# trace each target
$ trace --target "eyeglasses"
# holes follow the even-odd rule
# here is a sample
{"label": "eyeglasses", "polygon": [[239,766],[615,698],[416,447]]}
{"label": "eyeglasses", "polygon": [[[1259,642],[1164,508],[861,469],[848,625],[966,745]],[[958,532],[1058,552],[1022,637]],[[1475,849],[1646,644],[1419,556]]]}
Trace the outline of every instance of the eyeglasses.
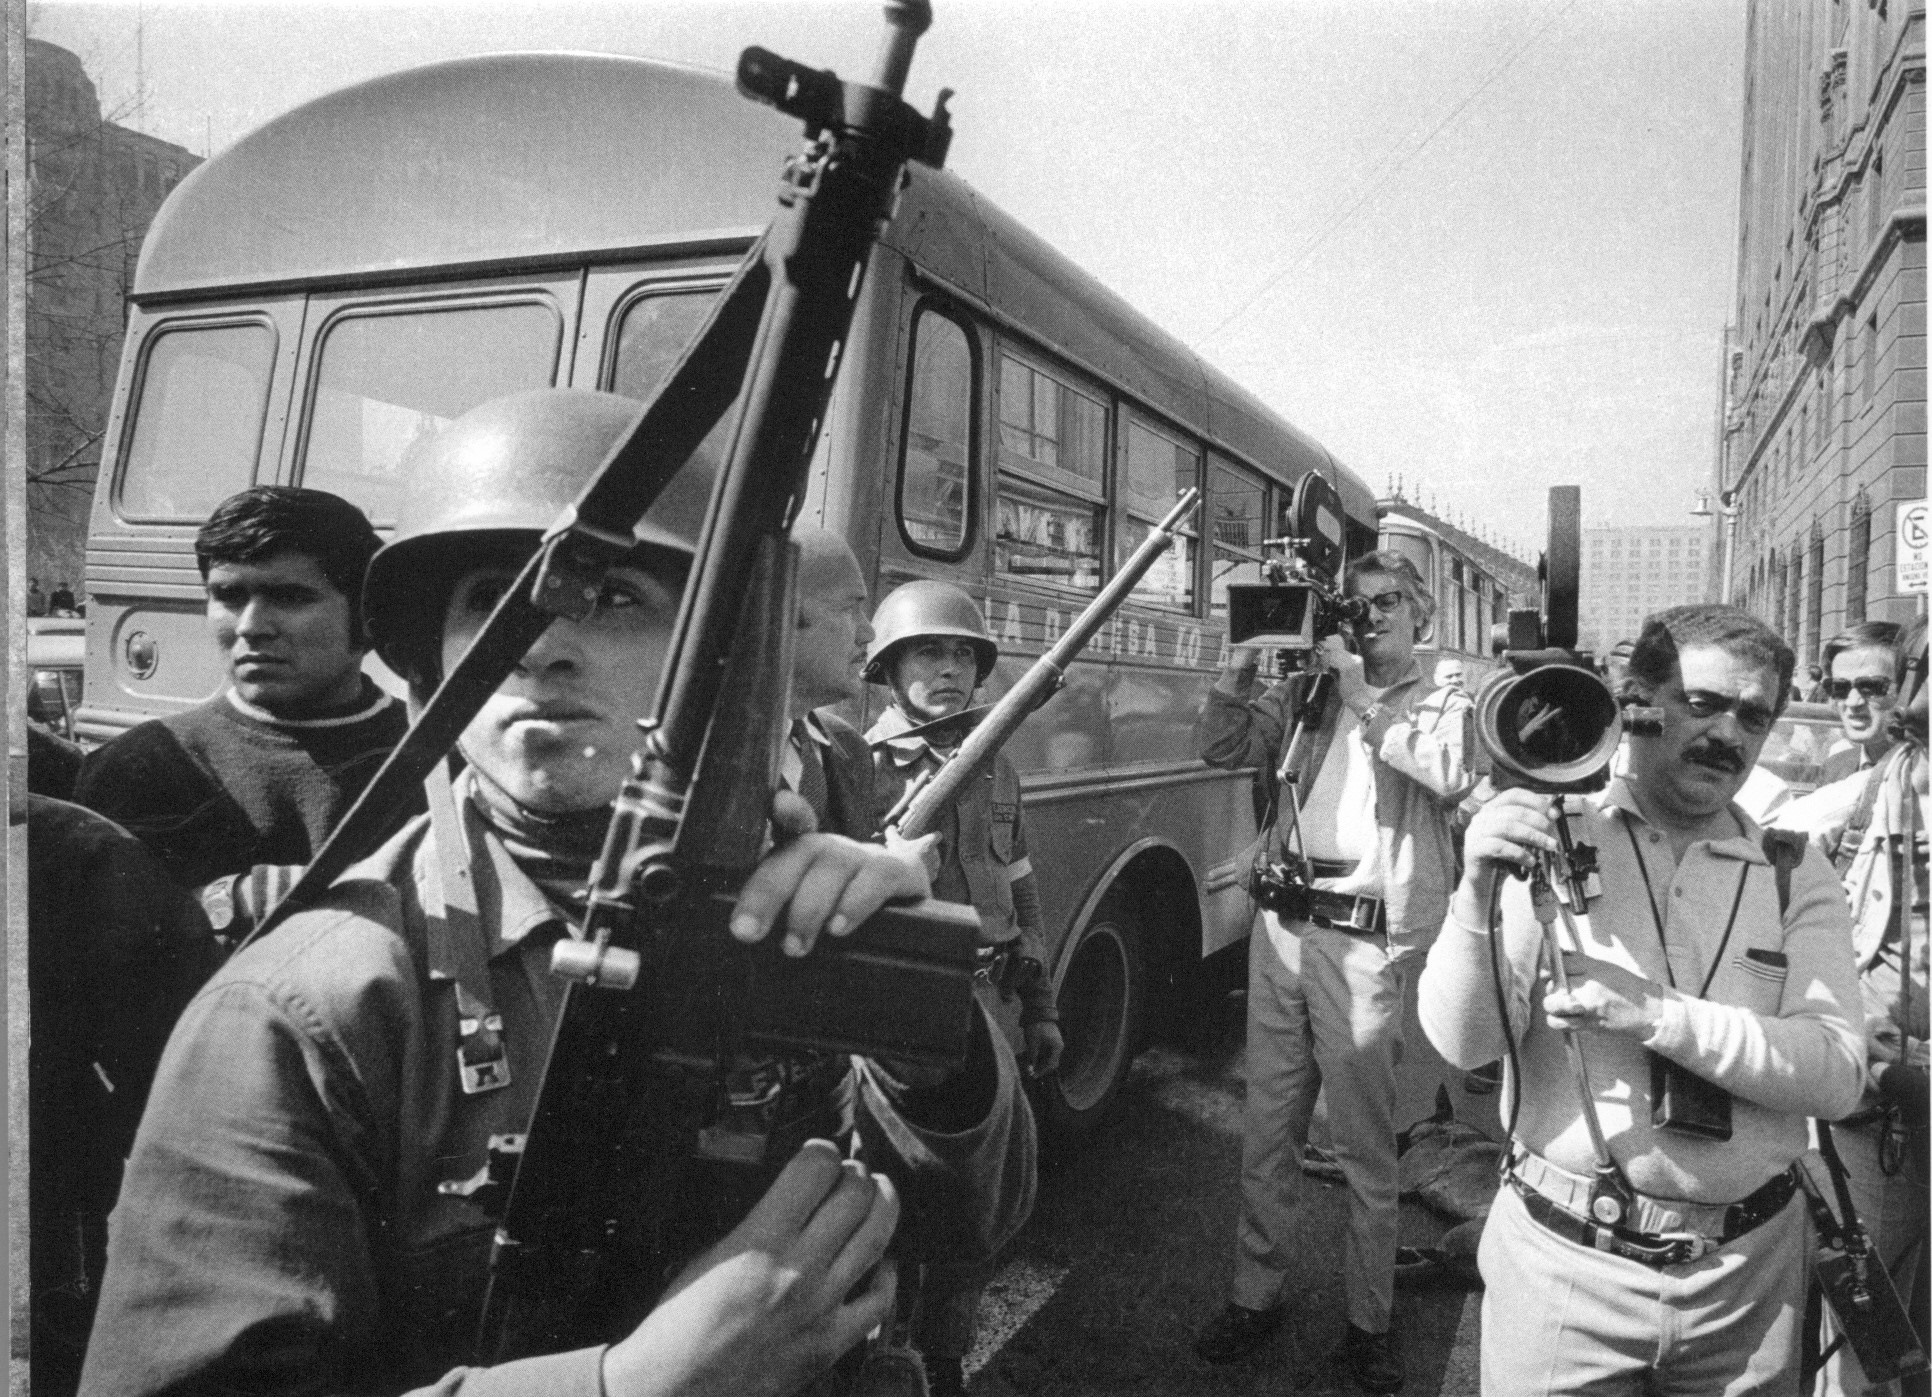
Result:
{"label": "eyeglasses", "polygon": [[1406,599],[1406,594],[1399,590],[1392,590],[1362,599],[1378,612],[1385,615],[1394,613]]}
{"label": "eyeglasses", "polygon": [[1854,679],[1832,679],[1825,685],[1831,700],[1840,701],[1847,699],[1854,688],[1866,699],[1876,701],[1889,697],[1893,691],[1893,680],[1882,676],[1864,676]]}
{"label": "eyeglasses", "polygon": [[1690,690],[1685,693],[1684,703],[1694,718],[1701,720],[1713,719],[1735,709],[1738,725],[1748,734],[1757,735],[1769,732],[1775,720],[1775,714],[1769,707],[1753,702],[1739,702],[1735,697],[1702,690]]}

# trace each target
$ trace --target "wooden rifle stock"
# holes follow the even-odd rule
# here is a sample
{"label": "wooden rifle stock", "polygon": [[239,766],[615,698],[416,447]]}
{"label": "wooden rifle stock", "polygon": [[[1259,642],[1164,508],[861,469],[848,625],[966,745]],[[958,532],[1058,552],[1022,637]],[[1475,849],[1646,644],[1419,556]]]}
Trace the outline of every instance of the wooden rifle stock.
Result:
{"label": "wooden rifle stock", "polygon": [[1156,561],[1171,546],[1182,524],[1192,515],[1202,498],[1199,489],[1188,489],[1142,542],[1138,549],[1052,647],[1013,686],[963,741],[951,759],[913,795],[896,829],[903,838],[918,838],[931,830],[942,812],[953,803],[962,788],[990,765],[997,753],[1022,723],[1063,685],[1066,668],[1127,598]]}

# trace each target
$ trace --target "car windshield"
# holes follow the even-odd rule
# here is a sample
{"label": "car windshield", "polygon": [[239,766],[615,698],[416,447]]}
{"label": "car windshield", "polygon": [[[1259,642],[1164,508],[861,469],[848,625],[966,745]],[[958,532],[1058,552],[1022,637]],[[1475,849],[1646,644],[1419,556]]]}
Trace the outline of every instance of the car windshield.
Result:
{"label": "car windshield", "polygon": [[1816,788],[1821,781],[1825,759],[1837,747],[1843,745],[1842,731],[1836,714],[1829,706],[1793,703],[1776,721],[1764,744],[1758,764],[1790,783],[1794,794],[1801,794]]}

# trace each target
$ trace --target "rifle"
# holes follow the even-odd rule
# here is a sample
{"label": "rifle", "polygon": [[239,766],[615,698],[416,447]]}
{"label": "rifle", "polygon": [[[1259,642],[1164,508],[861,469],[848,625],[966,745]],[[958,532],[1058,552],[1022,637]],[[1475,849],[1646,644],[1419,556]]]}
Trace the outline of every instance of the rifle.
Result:
{"label": "rifle", "polygon": [[[462,1193],[499,1221],[475,1350],[487,1362],[610,1340],[635,1326],[678,1259],[671,1250],[712,1240],[679,1231],[686,1222],[726,1228],[737,1218],[692,1218],[684,1195],[693,1157],[726,1103],[723,1070],[744,1049],[854,1053],[943,1068],[963,1063],[971,1027],[976,917],[934,902],[883,911],[855,932],[794,960],[774,943],[745,948],[728,935],[733,893],[761,858],[788,708],[797,554],[788,539],[870,256],[911,161],[940,165],[951,138],[943,93],[930,119],[899,100],[916,41],[931,21],[928,0],[888,0],[888,34],[871,84],[850,83],[752,47],[739,59],[739,91],[803,121],[808,139],[779,180],[777,216],[729,282],[655,398],[550,530],[404,738],[292,890],[252,934],[259,937],[317,896],[397,823],[397,810],[553,620],[588,616],[606,572],[630,550],[634,525],[737,398],[741,400],[676,622],[663,680],[592,876],[582,941],[560,941],[552,966],[568,983],[529,1132],[493,1139],[488,1177]],[[464,1024],[465,1091],[502,1086],[507,1073],[469,1071],[474,1025]],[[764,1154],[776,1158],[792,1142],[773,1138]],[[743,1136],[720,1143],[748,1159]]]}
{"label": "rifle", "polygon": [[1200,490],[1190,488],[1147,536],[1133,555],[1058,640],[983,717],[951,756],[935,773],[911,786],[886,820],[889,826],[897,815],[897,832],[907,839],[920,837],[933,828],[941,813],[953,803],[962,788],[986,769],[1020,724],[1063,686],[1068,665],[1127,598],[1161,554],[1171,546],[1181,525],[1194,513],[1201,499]]}

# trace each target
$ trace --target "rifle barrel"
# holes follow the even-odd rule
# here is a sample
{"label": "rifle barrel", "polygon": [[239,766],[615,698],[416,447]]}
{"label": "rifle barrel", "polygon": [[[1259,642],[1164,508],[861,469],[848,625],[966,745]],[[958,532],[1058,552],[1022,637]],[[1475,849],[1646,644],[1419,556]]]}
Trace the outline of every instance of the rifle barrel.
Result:
{"label": "rifle barrel", "polygon": [[912,799],[898,827],[901,836],[914,839],[926,833],[967,782],[987,767],[1018,726],[1061,687],[1067,666],[1128,597],[1154,563],[1173,542],[1180,527],[1199,505],[1202,492],[1191,487],[1146,537],[1137,550],[1045,655],[1035,662],[962,743],[953,757]]}

